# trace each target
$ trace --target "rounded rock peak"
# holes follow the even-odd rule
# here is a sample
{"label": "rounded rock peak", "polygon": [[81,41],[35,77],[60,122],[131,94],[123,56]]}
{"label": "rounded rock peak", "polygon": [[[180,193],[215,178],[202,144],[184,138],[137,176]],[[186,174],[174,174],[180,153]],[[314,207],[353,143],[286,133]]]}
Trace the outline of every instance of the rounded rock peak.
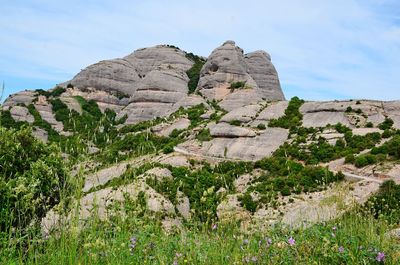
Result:
{"label": "rounded rock peak", "polygon": [[236,44],[235,45],[235,41],[232,40],[228,40],[224,42],[223,45],[223,46],[227,45],[231,45],[235,46]]}
{"label": "rounded rock peak", "polygon": [[270,62],[271,60],[271,55],[265,51],[263,50],[257,50],[246,54],[246,57],[256,56],[258,55],[265,56]]}

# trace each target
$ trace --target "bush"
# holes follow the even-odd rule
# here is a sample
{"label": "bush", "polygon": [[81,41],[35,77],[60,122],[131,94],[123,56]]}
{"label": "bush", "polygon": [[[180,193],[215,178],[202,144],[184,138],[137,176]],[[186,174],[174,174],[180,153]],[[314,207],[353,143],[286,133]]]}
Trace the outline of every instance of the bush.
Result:
{"label": "bush", "polygon": [[255,213],[257,209],[257,202],[253,201],[252,197],[251,197],[250,193],[246,193],[238,197],[238,199],[242,207],[244,207],[244,208],[252,213]]}
{"label": "bush", "polygon": [[206,129],[203,129],[197,134],[196,139],[203,142],[204,141],[208,141],[212,140],[212,135],[211,137],[210,132],[208,128],[204,128]]}
{"label": "bush", "polygon": [[229,88],[232,90],[238,89],[242,89],[245,88],[246,82],[240,81],[236,82],[233,82],[231,83]]}
{"label": "bush", "polygon": [[232,120],[228,123],[231,125],[236,126],[240,126],[241,125],[241,121],[237,120]]}
{"label": "bush", "polygon": [[386,119],[380,124],[379,125],[378,127],[382,130],[392,129],[390,128],[392,127],[394,123],[392,119],[388,118],[384,118]]}
{"label": "bush", "polygon": [[382,218],[388,221],[393,224],[400,224],[400,185],[396,185],[396,183],[392,180],[388,180],[381,184],[379,191],[373,196],[369,198],[367,202],[364,207],[377,218]]}
{"label": "bush", "polygon": [[196,90],[200,76],[200,72],[205,62],[206,61],[202,58],[193,54],[194,53],[188,53],[187,52],[186,57],[195,63],[193,65],[186,73],[189,78],[188,86],[189,92],[189,93],[193,93]]}
{"label": "bush", "polygon": [[367,122],[365,126],[368,128],[373,128],[374,127],[372,122]]}
{"label": "bush", "polygon": [[269,127],[279,127],[293,130],[296,126],[297,127],[301,125],[302,116],[303,117],[299,110],[300,106],[304,103],[304,100],[300,100],[298,97],[293,97],[290,101],[286,110],[285,109],[285,114],[284,116],[277,119],[272,119],[269,123]]}
{"label": "bush", "polygon": [[261,123],[257,125],[257,128],[261,130],[265,130],[266,128],[265,124]]}
{"label": "bush", "polygon": [[359,168],[376,163],[377,160],[376,159],[375,155],[369,154],[364,154],[356,157],[354,162],[355,166]]}
{"label": "bush", "polygon": [[59,150],[54,146],[49,146],[33,137],[29,128],[25,128],[21,130],[10,130],[0,127],[0,232],[4,232],[11,227],[22,229],[30,225],[39,223],[41,219],[46,213],[50,209],[61,201],[63,193],[67,191],[66,187],[68,175]]}

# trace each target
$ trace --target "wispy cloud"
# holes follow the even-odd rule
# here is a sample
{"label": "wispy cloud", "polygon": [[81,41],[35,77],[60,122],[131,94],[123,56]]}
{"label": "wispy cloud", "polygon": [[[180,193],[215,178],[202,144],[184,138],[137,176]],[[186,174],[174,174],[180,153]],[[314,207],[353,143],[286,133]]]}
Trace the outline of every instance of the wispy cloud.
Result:
{"label": "wispy cloud", "polygon": [[2,3],[2,15],[0,19],[0,79],[5,79],[11,92],[37,84],[55,84],[69,79],[86,66],[103,59],[121,57],[138,48],[164,43],[174,44],[186,50],[206,56],[217,46],[227,39],[233,39],[246,51],[264,49],[270,53],[279,73],[282,85],[288,97],[295,95],[308,99],[358,98],[400,99],[400,67],[400,3],[395,0],[366,1],[358,0],[320,1],[316,0],[294,1],[287,0],[279,1],[164,1],[160,0],[138,1],[71,1],[29,0]]}

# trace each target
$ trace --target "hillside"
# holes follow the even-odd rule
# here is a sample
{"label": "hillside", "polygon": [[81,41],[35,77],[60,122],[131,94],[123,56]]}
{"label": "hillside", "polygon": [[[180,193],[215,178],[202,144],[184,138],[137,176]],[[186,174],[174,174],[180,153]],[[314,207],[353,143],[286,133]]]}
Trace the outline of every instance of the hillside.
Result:
{"label": "hillside", "polygon": [[[91,224],[98,229],[109,229],[118,234],[111,223],[140,226],[153,222],[157,228],[144,227],[139,233],[171,234],[177,236],[166,240],[181,240],[178,231],[192,233],[194,238],[202,234],[200,227],[206,227],[207,234],[220,227],[234,228],[234,234],[273,233],[282,242],[291,231],[305,231],[296,235],[303,241],[320,240],[315,234],[336,224],[342,222],[342,239],[367,231],[369,226],[386,228],[367,237],[392,254],[386,258],[388,263],[399,261],[399,249],[395,247],[396,237],[379,240],[399,226],[400,156],[400,101],[351,100],[315,102],[294,98],[286,101],[271,56],[264,51],[246,53],[232,41],[227,41],[205,58],[181,50],[175,46],[163,45],[138,50],[123,58],[102,61],[85,68],[72,79],[49,90],[23,91],[10,96],[1,107],[0,127],[4,139],[0,156],[4,165],[21,153],[21,160],[12,160],[15,165],[35,163],[24,169],[1,166],[1,182],[10,194],[17,194],[15,203],[1,209],[5,221],[9,210],[27,216],[23,222],[12,220],[1,223],[2,234],[8,235],[8,226],[21,229],[21,236],[25,237],[27,227],[36,227],[43,238],[57,238],[61,232],[79,230],[90,234]],[[342,241],[326,248],[335,248],[347,244],[349,257],[328,256],[338,263],[357,264],[375,259],[378,250],[358,255],[358,245]],[[311,263],[305,255],[277,251],[275,262],[287,256],[289,265],[296,262]],[[18,185],[30,170],[43,179],[34,193],[22,187],[33,185],[35,178]],[[26,143],[37,147],[37,161],[24,154]],[[252,262],[250,257],[239,256],[214,263],[238,262]],[[96,239],[84,237],[76,249],[88,244],[97,245]],[[28,214],[18,212],[18,199],[23,197]],[[358,232],[350,230],[354,220],[363,225]],[[186,257],[190,263],[210,263],[212,259],[199,260]],[[253,254],[257,262],[266,263],[262,254]],[[25,202],[38,198],[40,207]],[[165,264],[165,259],[150,261],[146,262]],[[135,219],[133,223],[126,223],[124,216]],[[195,243],[191,242],[191,252],[196,252]],[[88,259],[89,263],[108,262]],[[49,186],[39,186],[51,179]],[[12,149],[13,143],[22,149]],[[10,201],[4,196],[0,202]],[[181,256],[173,258],[181,263]]]}

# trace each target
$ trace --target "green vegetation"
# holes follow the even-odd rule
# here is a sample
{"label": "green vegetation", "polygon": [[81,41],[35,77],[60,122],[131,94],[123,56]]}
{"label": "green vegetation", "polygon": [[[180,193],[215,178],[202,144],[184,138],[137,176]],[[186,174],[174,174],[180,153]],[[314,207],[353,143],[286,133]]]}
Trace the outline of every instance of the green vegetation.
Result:
{"label": "green vegetation", "polygon": [[352,157],[346,158],[346,163],[352,163],[358,167],[363,167],[369,165],[376,164],[377,162],[388,161],[395,161],[400,159],[400,134],[397,134],[393,136],[394,137],[382,145],[378,147],[373,147],[369,153],[360,155],[356,157]]}
{"label": "green vegetation", "polygon": [[32,241],[24,250],[11,244],[0,258],[1,264],[150,264],[290,264],[396,264],[400,263],[398,243],[394,239],[386,238],[384,232],[391,228],[384,220],[376,220],[369,216],[365,216],[356,211],[333,221],[317,224],[310,227],[293,230],[278,226],[273,227],[263,232],[253,231],[241,231],[238,224],[232,223],[213,225],[190,226],[190,229],[176,230],[169,233],[164,232],[160,223],[149,216],[143,206],[145,199],[143,194],[135,201],[128,201],[123,205],[114,204],[111,208],[110,221],[103,221],[95,216],[89,220],[89,224],[83,229],[77,230],[77,222],[71,222],[72,228],[66,229],[58,236],[52,236],[48,239]]}
{"label": "green vegetation", "polygon": [[261,123],[257,125],[257,128],[261,130],[265,130],[266,128],[265,124]]}
{"label": "green vegetation", "polygon": [[45,98],[54,97],[58,97],[63,93],[67,90],[66,89],[58,86],[57,87],[50,91],[48,91],[40,89],[36,90],[37,94],[40,95],[47,97]]}
{"label": "green vegetation", "polygon": [[378,127],[382,130],[392,129],[390,128],[392,127],[394,123],[392,119],[388,118],[384,118],[386,119],[380,124],[379,125]]}
{"label": "green vegetation", "polygon": [[208,141],[212,140],[212,135],[211,137],[210,132],[208,128],[206,128],[202,129],[196,136],[196,139],[203,142],[204,141]]}
{"label": "green vegetation", "polygon": [[285,111],[285,115],[277,119],[272,119],[269,123],[269,127],[279,127],[293,130],[297,127],[301,125],[302,121],[302,115],[299,110],[299,109],[304,102],[304,100],[301,100],[297,97],[293,97],[289,102],[287,109]]}
{"label": "green vegetation", "polygon": [[241,126],[241,121],[239,120],[232,120],[228,123],[231,125],[236,126]]}
{"label": "green vegetation", "polygon": [[229,88],[232,92],[237,89],[245,89],[246,87],[246,82],[242,81],[237,81],[239,82],[232,82],[229,87]]}
{"label": "green vegetation", "polygon": [[396,185],[396,183],[392,180],[388,180],[382,184],[378,192],[374,196],[370,197],[368,201],[365,205],[365,209],[372,214],[376,218],[380,218],[386,220],[392,224],[400,224],[400,185]]}
{"label": "green vegetation", "polygon": [[19,130],[0,128],[0,237],[0,241],[9,236],[21,236],[15,233],[20,233],[25,234],[27,229],[35,229],[46,212],[54,206],[60,203],[62,198],[66,196],[69,192],[69,188],[67,184],[68,176],[59,149],[52,145],[47,145],[33,137],[29,128]]}
{"label": "green vegetation", "polygon": [[343,125],[338,124],[333,127],[339,132],[344,134],[344,140],[338,139],[335,145],[331,145],[325,138],[320,137],[314,141],[308,144],[305,144],[305,137],[310,133],[316,133],[315,129],[306,129],[301,127],[296,130],[298,130],[297,137],[292,143],[284,143],[274,154],[275,156],[284,158],[288,157],[303,161],[307,164],[317,164],[321,162],[328,162],[332,160],[358,153],[362,151],[373,147],[381,141],[381,135],[378,133],[371,133],[364,135],[366,136],[353,135],[350,129]]}
{"label": "green vegetation", "polygon": [[187,53],[185,57],[194,62],[193,66],[189,69],[186,73],[189,78],[188,89],[189,89],[189,93],[193,93],[196,90],[200,76],[200,72],[202,68],[205,63],[204,59],[192,53]]}

